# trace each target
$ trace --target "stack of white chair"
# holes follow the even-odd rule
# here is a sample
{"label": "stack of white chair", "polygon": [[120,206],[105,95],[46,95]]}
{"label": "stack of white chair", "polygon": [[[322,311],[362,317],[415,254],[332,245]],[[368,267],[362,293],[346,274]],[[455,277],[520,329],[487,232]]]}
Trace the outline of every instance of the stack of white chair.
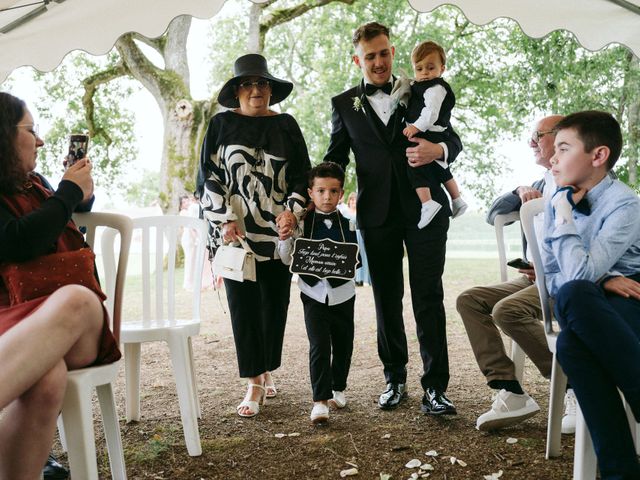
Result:
{"label": "stack of white chair", "polygon": [[[140,421],[140,375],[141,343],[163,341],[168,344],[175,378],[186,446],[190,456],[199,456],[202,452],[197,422],[201,415],[197,389],[191,338],[200,332],[200,305],[202,273],[206,246],[207,226],[203,220],[187,216],[166,215],[133,219],[134,231],[141,233],[142,245],[142,317],[134,319],[128,318],[122,324],[121,341],[124,346],[126,381],[126,421]],[[194,278],[190,314],[177,316],[175,303],[176,291],[176,277],[175,273],[177,244],[182,229],[189,229],[196,233],[196,245]]]}
{"label": "stack of white chair", "polygon": [[[76,479],[89,480],[98,480],[98,475],[92,409],[92,390],[96,389],[100,407],[109,457],[112,478],[118,480],[126,480],[126,472],[118,419],[112,385],[116,379],[120,362],[76,370],[68,372],[68,382],[61,414],[61,440],[68,453],[71,476]],[[86,227],[86,241],[90,246],[95,247],[96,229],[100,227],[107,227],[101,238],[101,249],[104,268],[103,288],[107,296],[106,304],[112,323],[112,331],[117,341],[119,337],[122,302],[132,228],[131,219],[122,215],[106,213],[83,213],[73,215],[74,222],[80,227]],[[119,253],[116,257],[116,234],[119,233]]]}

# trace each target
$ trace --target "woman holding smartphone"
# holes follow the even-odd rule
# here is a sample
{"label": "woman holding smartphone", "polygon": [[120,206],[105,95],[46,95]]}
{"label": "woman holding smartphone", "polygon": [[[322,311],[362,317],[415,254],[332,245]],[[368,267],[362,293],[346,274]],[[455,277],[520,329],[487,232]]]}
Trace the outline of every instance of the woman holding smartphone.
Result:
{"label": "woman holding smartphone", "polygon": [[[0,281],[0,407],[3,411],[0,417],[0,479],[39,479],[53,442],[53,438],[66,387],[67,371],[95,364],[110,363],[120,358],[120,353],[109,328],[108,316],[96,292],[80,285],[68,285],[59,288],[49,295],[23,301],[11,299],[5,283]],[[44,145],[31,114],[23,101],[9,94],[0,92],[0,263],[18,263],[39,258],[51,253],[77,250],[85,246],[84,239],[71,220],[71,215],[80,204],[91,202],[93,191],[90,162],[85,158],[67,169],[57,190],[52,191],[42,177],[34,173],[38,149]]]}

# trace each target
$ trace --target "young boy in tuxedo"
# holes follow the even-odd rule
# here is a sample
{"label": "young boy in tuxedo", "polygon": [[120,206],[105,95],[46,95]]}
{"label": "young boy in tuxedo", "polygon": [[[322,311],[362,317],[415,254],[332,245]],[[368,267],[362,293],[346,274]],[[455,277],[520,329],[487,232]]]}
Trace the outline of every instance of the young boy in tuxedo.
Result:
{"label": "young boy in tuxedo", "polygon": [[621,153],[622,137],[618,122],[608,112],[586,111],[567,116],[556,125],[555,152],[550,163],[558,189],[553,197],[545,206],[544,232],[541,250],[547,288],[555,300],[554,313],[562,329],[557,340],[557,357],[573,388],[590,432],[598,459],[602,479],[640,479],[640,467],[619,390],[633,411],[636,421],[640,420],[640,271],[640,197],[627,186],[608,175]]}
{"label": "young boy in tuxedo", "polygon": [[[346,404],[345,390],[353,350],[354,322],[355,284],[353,279],[349,280],[334,278],[321,279],[310,275],[299,275],[298,283],[304,308],[305,324],[310,345],[309,360],[314,405],[310,417],[314,424],[328,421],[330,403],[337,408],[343,408]],[[342,216],[337,209],[338,204],[344,193],[344,170],[338,165],[331,162],[323,162],[310,170],[308,194],[315,208],[309,213],[299,227],[297,236],[315,240],[330,239],[338,242],[357,243],[355,230],[347,219]],[[278,248],[282,262],[290,265],[293,248],[293,237],[279,242]]]}
{"label": "young boy in tuxedo", "polygon": [[[406,117],[407,125],[402,132],[407,138],[420,137],[435,143],[447,140],[451,135],[452,128],[450,120],[451,111],[455,104],[455,95],[449,84],[441,77],[446,68],[446,57],[443,47],[431,41],[423,41],[412,50],[411,58],[415,79],[410,86],[411,93],[408,103]],[[436,161],[416,168],[407,165],[407,175],[419,198],[422,206],[418,229],[427,226],[443,206],[432,199],[430,186],[443,184],[452,199],[452,218],[457,218],[465,212],[468,206],[461,196],[458,185],[445,162]]]}

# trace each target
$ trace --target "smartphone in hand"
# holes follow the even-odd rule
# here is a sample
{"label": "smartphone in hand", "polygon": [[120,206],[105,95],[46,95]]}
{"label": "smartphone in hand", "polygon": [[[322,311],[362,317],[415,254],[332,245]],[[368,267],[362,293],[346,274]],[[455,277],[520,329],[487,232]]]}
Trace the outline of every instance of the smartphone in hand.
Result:
{"label": "smartphone in hand", "polygon": [[534,268],[532,264],[520,258],[516,258],[507,262],[507,265],[513,268],[520,269],[529,269]]}
{"label": "smartphone in hand", "polygon": [[89,147],[89,136],[85,134],[71,134],[69,137],[69,148],[68,153],[65,158],[66,162],[66,167],[68,168],[79,160],[84,158],[87,156]]}

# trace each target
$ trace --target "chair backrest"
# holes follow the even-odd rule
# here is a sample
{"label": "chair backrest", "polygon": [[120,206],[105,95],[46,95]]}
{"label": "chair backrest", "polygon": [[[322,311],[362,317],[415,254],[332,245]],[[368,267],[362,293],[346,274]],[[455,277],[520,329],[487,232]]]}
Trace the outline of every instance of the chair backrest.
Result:
{"label": "chair backrest", "polygon": [[538,290],[542,308],[543,318],[547,335],[555,335],[552,323],[552,314],[549,301],[549,295],[546,287],[544,269],[538,241],[534,224],[534,217],[544,211],[544,198],[538,198],[529,201],[523,204],[520,210],[520,216],[522,225],[528,244],[531,253],[536,275],[536,283]]}
{"label": "chair backrest", "polygon": [[506,214],[500,214],[495,216],[494,223],[499,258],[500,276],[500,282],[504,282],[508,281],[507,270],[506,246],[504,238],[504,227],[520,220],[520,213],[517,211]]}
{"label": "chair backrest", "polygon": [[207,225],[204,220],[188,216],[169,215],[144,217],[133,219],[134,234],[140,233],[141,239],[142,307],[142,315],[143,325],[151,326],[151,320],[155,320],[157,324],[162,325],[175,323],[176,317],[175,301],[176,297],[176,258],[178,242],[183,229],[189,229],[195,232],[195,243],[192,300],[191,319],[200,319],[200,307],[202,272],[205,258],[207,234]]}
{"label": "chair backrest", "polygon": [[[119,214],[100,212],[90,212],[73,214],[73,219],[77,226],[85,228],[85,239],[92,249],[96,249],[96,232],[99,227],[104,227],[100,243],[100,250],[104,272],[104,277],[102,281],[104,290],[107,296],[106,306],[112,321],[112,331],[117,342],[119,341],[125,278],[127,270],[132,233],[132,222],[130,218]],[[116,237],[119,233],[120,238],[118,255],[116,260]]]}

